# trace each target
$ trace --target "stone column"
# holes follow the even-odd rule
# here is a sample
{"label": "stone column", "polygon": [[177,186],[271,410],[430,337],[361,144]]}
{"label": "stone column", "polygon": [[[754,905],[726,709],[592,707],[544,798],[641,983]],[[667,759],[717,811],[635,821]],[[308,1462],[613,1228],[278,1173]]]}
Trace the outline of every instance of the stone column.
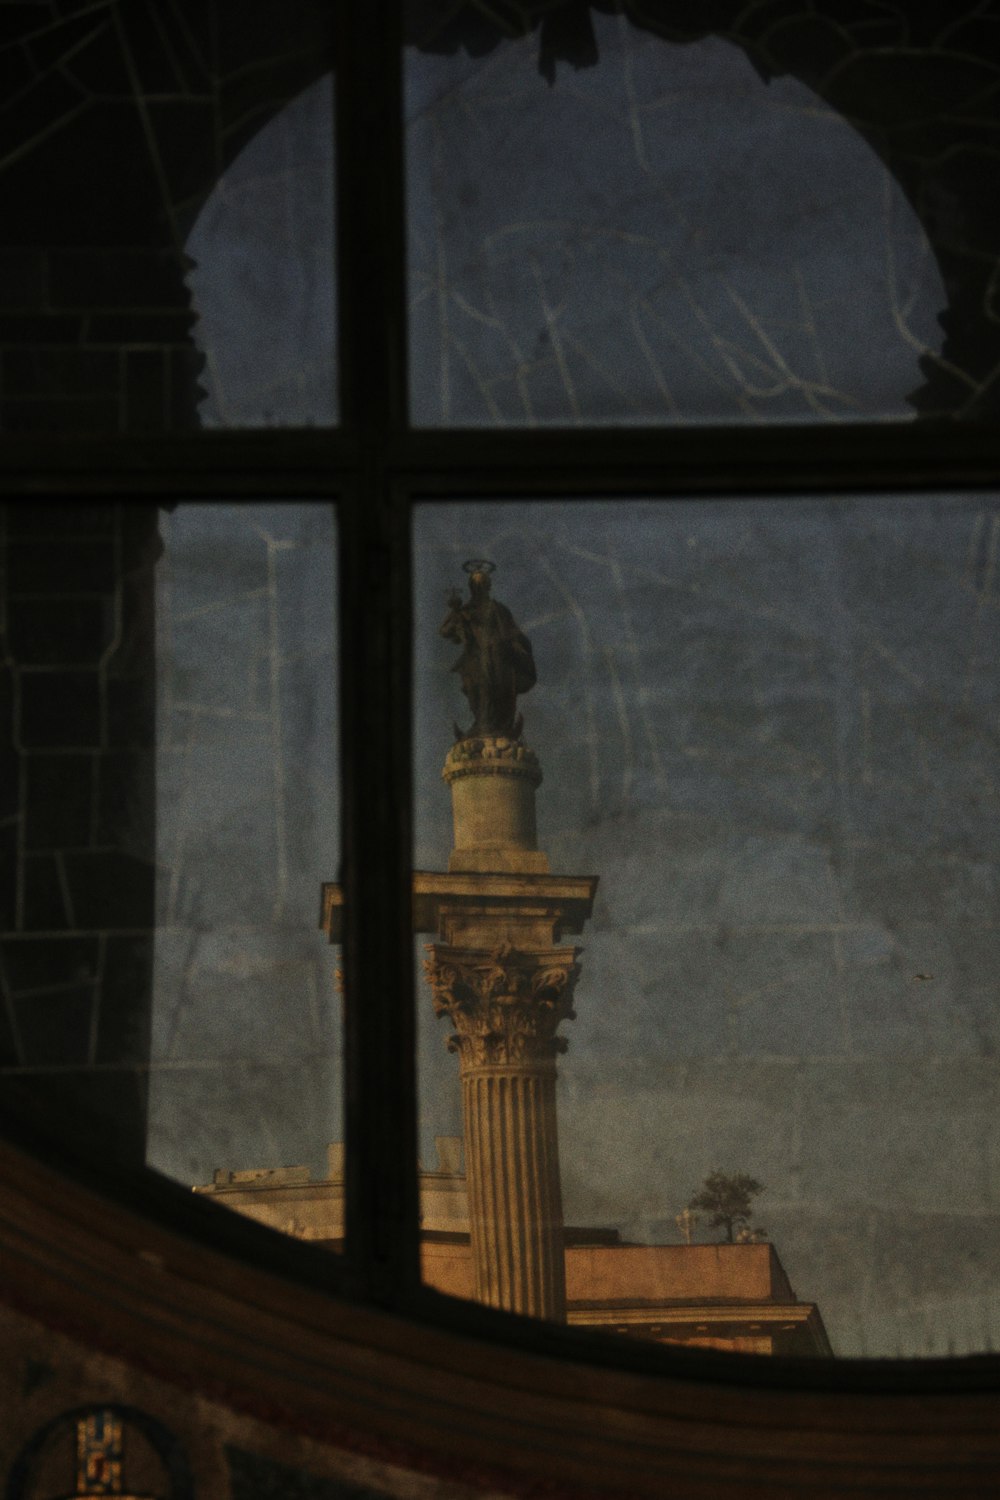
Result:
{"label": "stone column", "polygon": [[491,952],[432,943],[425,966],[438,1016],[447,1014],[455,1029],[448,1045],[460,1058],[471,1243],[477,1299],[491,1306],[556,1321],[565,1321],[565,1254],[555,1097],[556,1055],[566,1049],[566,1041],[555,1033],[562,1019],[572,1019],[571,997],[579,971],[576,947],[525,951],[504,942]]}
{"label": "stone column", "polygon": [[579,948],[554,946],[572,908],[580,901],[578,884],[550,876],[547,856],[536,845],[535,792],[543,777],[536,756],[517,737],[493,734],[465,736],[451,747],[442,774],[452,793],[454,845],[435,911],[440,942],[429,945],[425,970],[438,1016],[447,1015],[454,1029],[448,1045],[460,1058],[470,1233],[477,1300],[500,1308],[557,1321],[565,1320],[564,1236],[555,1098],[556,1057],[568,1044],[556,1034],[561,1020],[572,1018],[571,1000],[578,973]]}
{"label": "stone column", "polygon": [[[556,1321],[565,1321],[565,1254],[555,1097],[556,1057],[568,1044],[556,1033],[562,1019],[570,1019],[580,948],[559,945],[565,933],[579,934],[592,913],[597,877],[551,874],[548,858],[537,846],[535,795],[543,776],[536,756],[523,742],[515,698],[536,682],[531,647],[506,607],[490,599],[490,563],[475,559],[464,565],[471,578],[468,602],[453,594],[441,634],[463,647],[457,667],[474,719],[468,732],[457,731],[442,773],[451,793],[455,839],[446,871],[414,871],[413,930],[437,935],[424,966],[438,1016],[448,1015],[454,1029],[449,1044],[460,1060],[471,1249],[477,1299],[495,1307]],[[343,894],[337,885],[325,884],[320,919],[332,943],[340,938]]]}

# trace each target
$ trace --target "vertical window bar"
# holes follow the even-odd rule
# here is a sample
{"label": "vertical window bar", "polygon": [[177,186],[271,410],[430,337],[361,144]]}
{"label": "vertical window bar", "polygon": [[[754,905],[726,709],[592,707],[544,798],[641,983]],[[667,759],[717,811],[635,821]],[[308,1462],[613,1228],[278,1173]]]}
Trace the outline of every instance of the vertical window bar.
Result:
{"label": "vertical window bar", "polygon": [[361,5],[342,0],[338,4],[336,114],[337,227],[339,268],[339,316],[343,427],[383,457],[387,434],[402,434],[408,422],[403,112],[402,28],[398,0],[368,0]]}
{"label": "vertical window bar", "polygon": [[340,519],[344,869],[346,1248],[358,1294],[388,1304],[418,1282],[414,1032],[411,965],[410,611],[408,501],[389,481],[385,459],[388,440],[404,426],[406,414],[401,29],[394,0],[368,0],[363,6],[343,0],[338,9],[337,146],[342,408],[345,427],[358,442],[359,463],[354,484],[345,490]]}

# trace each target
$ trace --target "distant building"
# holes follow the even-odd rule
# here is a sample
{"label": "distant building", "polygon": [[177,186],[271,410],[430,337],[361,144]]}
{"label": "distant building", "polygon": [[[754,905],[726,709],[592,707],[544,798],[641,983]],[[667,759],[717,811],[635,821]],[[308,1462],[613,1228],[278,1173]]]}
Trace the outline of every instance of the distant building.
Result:
{"label": "distant building", "polygon": [[[568,1324],[672,1344],[692,1345],[768,1355],[832,1356],[830,1344],[817,1305],[797,1300],[772,1244],[645,1245],[623,1242],[617,1229],[567,1227],[564,1232]],[[307,1167],[215,1172],[213,1182],[194,1190],[281,1232],[337,1250],[344,1239],[343,1145],[328,1146],[328,1177],[314,1182]],[[420,1172],[423,1277],[429,1286],[455,1297],[475,1297],[465,1180],[461,1167],[461,1140],[456,1137],[439,1137],[437,1169]]]}

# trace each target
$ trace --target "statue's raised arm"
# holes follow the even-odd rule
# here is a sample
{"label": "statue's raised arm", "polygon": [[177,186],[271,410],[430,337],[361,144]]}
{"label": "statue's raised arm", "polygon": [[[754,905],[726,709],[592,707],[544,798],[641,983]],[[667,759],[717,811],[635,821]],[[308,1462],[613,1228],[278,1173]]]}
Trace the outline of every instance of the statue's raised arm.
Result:
{"label": "statue's raised arm", "polygon": [[458,733],[460,738],[484,735],[507,736],[516,739],[520,736],[522,720],[516,709],[516,697],[528,691],[537,682],[531,644],[515,622],[509,608],[492,598],[490,577],[495,565],[485,560],[473,560],[462,565],[469,576],[469,598],[464,601],[458,591],[452,591],[448,600],[449,610],[440,628],[440,634],[463,648],[452,670],[460,674],[462,688],[474,717],[470,730]]}

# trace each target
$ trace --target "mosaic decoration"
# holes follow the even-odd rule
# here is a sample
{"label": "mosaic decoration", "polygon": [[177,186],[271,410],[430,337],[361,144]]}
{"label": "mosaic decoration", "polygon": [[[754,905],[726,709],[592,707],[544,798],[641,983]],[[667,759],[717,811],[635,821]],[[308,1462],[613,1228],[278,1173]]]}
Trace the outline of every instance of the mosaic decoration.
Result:
{"label": "mosaic decoration", "polygon": [[193,1500],[188,1464],[174,1436],[155,1419],[140,1411],[108,1406],[97,1406],[65,1414],[53,1420],[25,1446],[7,1477],[6,1500],[113,1500]]}
{"label": "mosaic decoration", "polygon": [[77,1419],[77,1470],[75,1495],[84,1500],[95,1500],[99,1497],[128,1495],[128,1500],[148,1500],[148,1497],[135,1496],[128,1492],[123,1475],[123,1422],[111,1411],[105,1410]]}

